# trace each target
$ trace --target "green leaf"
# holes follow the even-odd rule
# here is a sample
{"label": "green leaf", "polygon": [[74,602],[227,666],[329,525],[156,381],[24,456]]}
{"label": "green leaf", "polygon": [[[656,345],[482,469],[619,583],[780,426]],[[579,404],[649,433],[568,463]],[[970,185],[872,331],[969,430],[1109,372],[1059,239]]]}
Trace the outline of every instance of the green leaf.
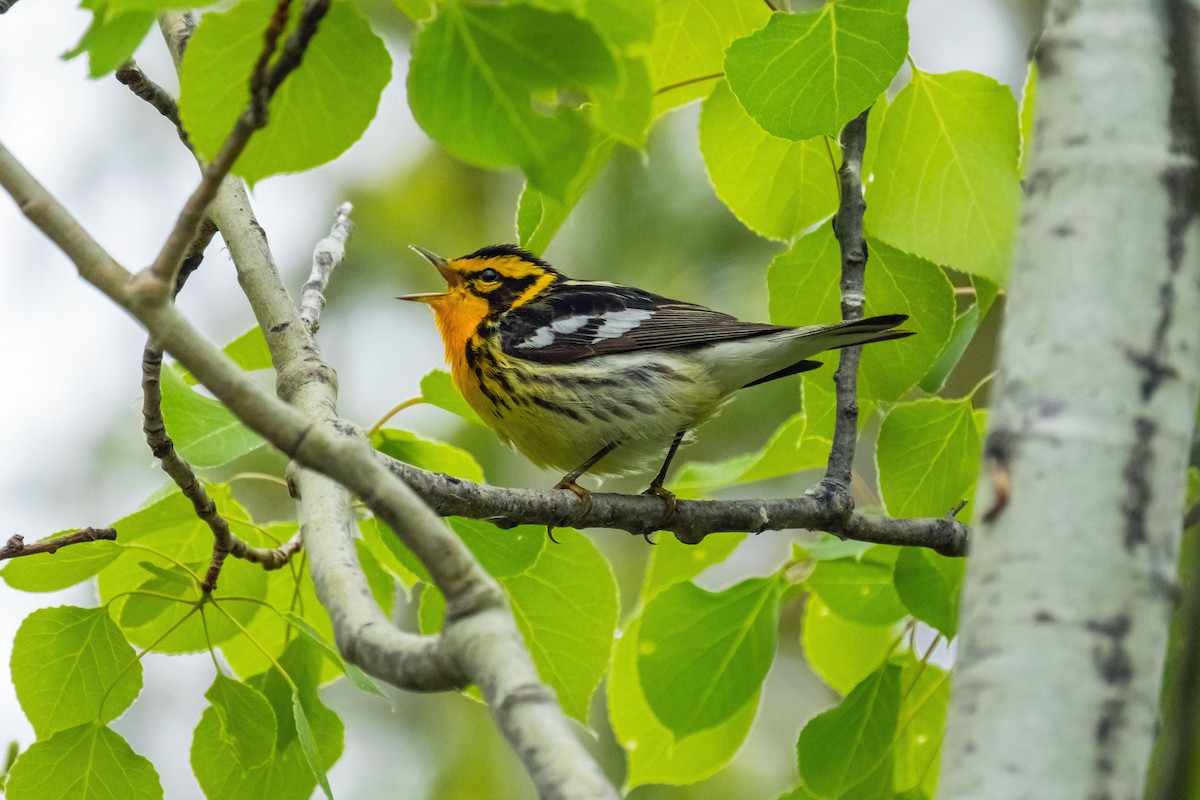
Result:
{"label": "green leaf", "polygon": [[[284,81],[269,104],[269,123],[254,135],[232,170],[252,183],[274,174],[307,170],[336,158],[357,141],[375,116],[382,90],[391,79],[391,59],[383,43],[351,3],[333,3],[312,39],[300,66]],[[180,116],[198,153],[211,160],[231,132],[249,97],[249,79],[263,46],[263,33],[276,6],[271,0],[244,0],[226,11],[204,14],[188,44],[180,71]],[[294,5],[293,23],[300,7]]]}
{"label": "green leaf", "polygon": [[807,786],[820,796],[837,797],[868,777],[888,755],[896,732],[900,706],[900,667],[886,662],[869,677],[860,683],[839,705],[816,716],[805,725],[798,740],[798,763],[800,776]]}
{"label": "green leaf", "polygon": [[565,712],[587,726],[591,697],[610,664],[618,615],[617,585],[610,566],[591,541],[573,529],[556,528],[556,536],[561,544],[544,546],[534,564],[520,574],[501,577],[501,583],[509,597],[515,619],[541,676],[555,691]]}
{"label": "green leaf", "polygon": [[36,610],[24,619],[14,639],[11,659],[13,685],[24,712],[40,738],[91,720],[105,723],[116,718],[130,706],[142,689],[142,669],[136,655],[104,608],[85,608],[63,606]]}
{"label": "green leaf", "polygon": [[649,44],[655,33],[661,11],[658,3],[641,0],[583,0],[584,15],[612,42],[619,47],[628,49],[640,45]]}
{"label": "green leaf", "polygon": [[[863,347],[859,376],[859,400],[895,401],[925,376],[950,337],[954,316],[953,286],[943,272],[934,265],[870,239],[866,283],[865,315],[904,313],[911,317],[902,327],[917,334],[906,339],[871,344]],[[840,254],[831,226],[823,225],[774,259],[768,271],[771,319],[775,324],[801,326],[840,320]],[[810,419],[809,431],[820,432],[814,428]]]}
{"label": "green leaf", "polygon": [[902,250],[932,261],[1003,284],[1008,272],[1022,196],[1017,169],[1019,139],[1016,104],[1007,87],[986,76],[968,71],[937,75],[915,71],[911,82],[893,101],[885,119],[875,166],[875,179],[868,191],[865,224],[869,233]]}
{"label": "green leaf", "polygon": [[933,664],[922,664],[909,655],[904,663],[901,681],[904,691],[900,718],[903,726],[898,730],[894,750],[894,788],[901,792],[920,788],[930,799],[935,795],[939,759],[950,692],[950,674]]}
{"label": "green leaf", "polygon": [[388,526],[377,518],[371,517],[360,522],[359,526],[365,545],[373,553],[380,564],[402,581],[406,588],[410,589],[420,582],[431,583],[432,581],[427,569]]}
{"label": "green leaf", "polygon": [[638,656],[638,672],[648,704],[658,718],[680,738],[724,723],[754,698],[773,661],[777,642],[781,584],[776,578],[748,579],[722,592],[712,594],[688,582],[670,586],[648,602],[643,613]]}
{"label": "green leaf", "polygon": [[877,452],[880,489],[890,514],[904,517],[941,516],[961,501],[972,498],[980,457],[980,440],[969,399],[951,400],[928,398],[895,406],[884,419],[880,430]]}
{"label": "green leaf", "polygon": [[791,791],[780,796],[777,800],[822,800],[824,799],[811,792],[806,786],[800,785]]}
{"label": "green leaf", "polygon": [[842,559],[847,558],[859,559],[876,545],[849,539],[841,539],[830,534],[822,534],[816,541],[793,544],[797,551],[796,559],[817,561]]}
{"label": "green leaf", "polygon": [[80,6],[93,12],[93,21],[74,48],[62,55],[65,60],[73,59],[86,52],[88,56],[88,69],[90,77],[97,78],[112,72],[132,58],[135,51],[145,38],[155,18],[154,12],[146,10],[120,10],[122,3],[99,0],[88,0]]}
{"label": "green leaf", "polygon": [[688,462],[679,469],[670,487],[682,497],[695,497],[719,488],[774,478],[822,466],[828,461],[829,441],[820,442],[812,437],[806,437],[807,417],[802,411],[784,422],[776,431],[764,447],[756,453],[741,454],[719,462]]}
{"label": "green leaf", "polygon": [[477,482],[484,481],[483,471],[470,453],[447,443],[425,438],[405,430],[386,428],[376,431],[371,437],[372,446],[395,459],[429,471],[439,472]]}
{"label": "green leaf", "polygon": [[611,48],[588,22],[568,13],[558,13],[526,5],[496,6],[453,3],[444,5],[416,40],[408,78],[409,101],[420,127],[456,157],[475,165],[493,168],[519,165],[532,185],[551,196],[562,200],[586,155],[592,134],[586,116],[564,103],[559,92],[584,92],[618,84],[618,70]]}
{"label": "green leaf", "polygon": [[[57,591],[80,583],[92,577],[122,554],[122,548],[119,543],[107,540],[98,541],[67,547],[55,552],[22,557],[11,560],[0,572],[0,576],[11,588],[31,592],[46,592]],[[75,532],[80,529],[71,529],[53,534],[49,538],[56,538]],[[123,537],[118,529],[118,539]]]}
{"label": "green leaf", "polygon": [[835,613],[849,621],[865,625],[887,626],[906,616],[907,611],[901,602],[893,583],[894,570],[899,548],[876,545],[865,552],[859,559],[847,558],[835,560],[820,561],[805,581],[806,587],[817,595]]}
{"label": "green leaf", "polygon": [[[247,371],[254,371],[273,368],[273,363],[268,345],[261,329],[256,325],[226,344],[223,350],[238,366]],[[182,369],[181,373],[186,384],[190,386],[195,386],[198,382],[190,372]]]}
{"label": "green leaf", "polygon": [[433,370],[422,378],[420,384],[421,396],[425,402],[452,413],[468,421],[481,425],[482,421],[454,385],[450,373],[444,370]]}
{"label": "green leaf", "polygon": [[[593,544],[573,528],[555,528],[555,535],[561,544],[548,544],[544,526],[518,526],[504,532],[487,523],[451,517],[451,525],[489,573],[498,578],[509,599],[516,623],[529,649],[541,678],[554,689],[565,712],[587,726],[591,696],[609,666],[618,616],[617,586],[610,566]],[[445,598],[434,586],[427,586],[422,590],[418,615],[420,633],[429,634],[441,629],[445,613]]]}
{"label": "green leaf", "polygon": [[724,67],[725,50],[731,42],[762,27],[772,16],[766,3],[722,0],[676,0],[660,3],[660,18],[648,55],[651,83],[655,91],[654,112],[656,116],[670,109],[706,96],[712,90]]}
{"label": "green leaf", "polygon": [[136,10],[151,11],[157,13],[167,9],[176,8],[195,8],[202,7],[203,3],[199,5],[193,0],[108,0],[110,8],[116,11]]}
{"label": "green leaf", "polygon": [[414,22],[421,22],[431,17],[434,12],[434,4],[433,0],[393,0],[400,10]]}
{"label": "green leaf", "polygon": [[1030,60],[1020,106],[1020,124],[1021,146],[1019,161],[1019,173],[1023,178],[1027,173],[1033,141],[1033,135],[1038,88],[1038,72],[1036,60]]}
{"label": "green leaf", "polygon": [[341,671],[360,689],[370,694],[386,698],[386,696],[370,677],[354,664],[346,661],[342,657],[338,649],[310,624],[301,617],[288,612],[284,617],[294,628],[305,635],[325,655],[326,659],[334,664]]}
{"label": "green leaf", "polygon": [[545,526],[521,525],[505,530],[484,521],[453,517],[448,520],[451,527],[490,574],[499,578],[521,575],[533,568],[544,551],[555,549],[555,545],[548,541]]}
{"label": "green leaf", "polygon": [[896,640],[897,630],[895,625],[869,626],[849,621],[832,612],[819,596],[811,595],[806,603],[802,625],[802,641],[806,658],[813,670],[836,691],[845,694],[878,668],[887,658]]}
{"label": "green leaf", "polygon": [[600,171],[608,161],[617,141],[610,137],[598,137],[589,149],[582,165],[570,182],[565,198],[558,200],[539,191],[527,182],[518,202],[517,223],[518,239],[522,247],[536,253],[545,251],[556,234]]}
{"label": "green leaf", "polygon": [[[290,613],[283,617],[275,613],[259,613],[246,625],[248,634],[228,639],[221,644],[221,648],[231,667],[243,678],[271,668],[272,664],[260,647],[276,660],[283,654],[288,644],[297,638],[296,628],[288,616],[301,618],[326,641],[333,641],[332,625],[327,614],[316,597],[307,559],[301,558],[292,562],[294,569],[284,569],[268,573],[267,593],[261,598],[272,607]],[[265,528],[275,539],[286,541],[294,535],[298,526],[293,523],[273,523]],[[327,658],[319,661],[320,681],[324,683],[338,677],[339,667]],[[248,526],[237,533],[246,541],[254,541],[255,531]],[[376,590],[378,581],[368,580],[372,591]]]}
{"label": "green leaf", "polygon": [[653,96],[645,58],[628,56],[619,60],[620,74],[619,82],[613,87],[599,87],[594,92],[595,103],[592,109],[592,120],[597,130],[616,140],[635,148],[642,148],[645,144],[647,131],[651,118]]}
{"label": "green leaf", "polygon": [[716,194],[747,227],[768,238],[788,241],[805,229],[835,213],[838,203],[837,165],[832,147],[823,138],[794,142],[766,133],[741,106],[723,79],[704,103],[699,124],[700,148]]}
{"label": "green leaf", "polygon": [[222,738],[229,743],[233,755],[243,769],[249,769],[263,764],[274,752],[276,740],[276,721],[270,705],[260,692],[246,684],[218,674],[205,694],[218,718]]}
{"label": "green leaf", "polygon": [[11,800],[26,798],[40,800],[162,800],[163,792],[158,775],[150,761],[134,752],[122,737],[107,727],[96,723],[88,723],[56,733],[48,739],[37,741],[21,754],[12,769],[6,785],[7,797]]}
{"label": "green leaf", "polygon": [[[259,766],[248,769],[242,767],[232,751],[232,744],[221,736],[218,715],[213,708],[206,709],[194,733],[191,752],[191,764],[205,796],[232,800],[261,800],[264,796],[277,800],[308,800],[318,783],[313,771],[327,772],[342,752],[344,728],[338,716],[321,703],[316,690],[325,659],[319,649],[305,636],[293,639],[277,662],[291,680],[282,677],[274,666],[245,681],[265,698],[275,719],[276,739],[273,755]],[[295,709],[297,698],[303,710],[303,719],[299,721]],[[311,764],[305,753],[306,748],[315,756],[315,764]],[[301,738],[309,740],[310,747],[302,743]]]}
{"label": "green leaf", "polygon": [[273,364],[271,354],[261,328],[255,326],[231,341],[222,350],[241,368],[248,371],[253,371],[272,368]]}
{"label": "green leaf", "polygon": [[[648,783],[683,785],[698,782],[716,773],[730,761],[741,746],[755,718],[759,702],[758,692],[723,724],[683,737],[678,737],[658,720],[647,702],[638,674],[639,617],[633,619],[618,640],[607,686],[609,714],[616,739],[627,752],[626,790]],[[724,537],[709,537],[706,542]]]}
{"label": "green leaf", "polygon": [[985,312],[977,301],[971,304],[967,309],[956,317],[947,345],[919,385],[922,391],[931,394],[940,392],[949,376],[957,366],[983,320]]}
{"label": "green leaf", "polygon": [[[260,604],[247,602],[224,602],[226,597],[262,598],[266,595],[267,573],[257,565],[237,559],[228,559],[223,567],[217,591],[213,595],[213,601],[227,613],[202,605],[199,590],[194,583],[187,589],[174,594],[169,593],[169,582],[157,578],[145,579],[134,587],[136,591],[154,590],[178,598],[175,602],[170,599],[132,596],[113,599],[118,593],[112,590],[120,578],[106,579],[105,572],[100,575],[101,599],[109,600],[125,635],[132,644],[158,652],[172,654],[197,652],[241,635],[240,625],[246,625],[262,610]],[[127,624],[124,611],[131,602],[138,607]],[[196,561],[191,565],[198,574],[207,567],[207,562]],[[146,607],[155,604],[159,607],[156,612]]]}
{"label": "green leaf", "polygon": [[[158,652],[176,653],[202,650],[240,634],[240,630],[221,611],[205,605],[203,621],[199,612],[193,613],[202,600],[196,582],[167,581],[164,576],[183,563],[196,574],[203,574],[211,559],[213,536],[207,524],[197,518],[191,504],[177,489],[161,500],[113,524],[127,549],[96,576],[101,602],[110,603],[113,616],[120,622],[131,591],[139,590],[155,577],[164,579],[153,585],[169,597],[157,599],[164,609],[144,624],[122,629],[130,642],[139,647],[151,647]],[[268,574],[258,566],[239,559],[226,560],[212,601],[223,604],[226,597],[266,598]],[[247,522],[248,514],[232,497],[226,485],[206,484],[218,512],[226,518],[237,534],[256,546],[266,543]],[[261,610],[257,603],[240,601],[221,606],[242,625],[248,624]],[[153,616],[144,609],[134,612],[137,620]],[[159,638],[175,625],[179,624],[164,640]]]}
{"label": "green leaf", "polygon": [[959,603],[965,566],[965,559],[946,557],[923,548],[906,548],[902,551],[897,561],[894,579],[896,589],[901,599],[914,617],[928,624],[948,638],[956,636]]}
{"label": "green leaf", "polygon": [[744,532],[707,536],[698,545],[684,544],[673,537],[663,537],[651,553],[641,592],[642,602],[648,602],[663,590],[676,584],[691,580],[714,564],[723,562],[748,536]]}
{"label": "green leaf", "polygon": [[905,58],[908,49],[907,0],[835,0],[814,11],[796,14],[774,14],[765,28],[732,44],[726,53],[725,72],[731,88],[746,111],[770,134],[799,141],[820,135],[838,137],[843,126],[864,110],[887,88]]}
{"label": "green leaf", "polygon": [[317,744],[308,720],[298,692],[292,692],[292,709],[296,728],[297,738],[308,766],[321,787],[324,794],[329,800],[333,800],[333,794],[322,764]]}
{"label": "green leaf", "polygon": [[162,412],[167,431],[174,443],[177,453],[195,467],[204,468],[222,466],[264,445],[265,441],[242,423],[220,402],[204,396],[189,388],[178,365],[168,365],[161,370]]}

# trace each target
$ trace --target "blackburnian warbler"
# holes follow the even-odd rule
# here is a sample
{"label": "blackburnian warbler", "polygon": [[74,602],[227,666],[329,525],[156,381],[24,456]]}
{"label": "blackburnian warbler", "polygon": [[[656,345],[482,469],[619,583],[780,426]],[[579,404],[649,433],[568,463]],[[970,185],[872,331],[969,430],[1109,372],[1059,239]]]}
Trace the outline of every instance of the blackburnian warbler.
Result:
{"label": "blackburnian warbler", "polygon": [[746,322],[699,305],[669,299],[631,286],[568,278],[541,259],[513,245],[493,245],[449,261],[421,248],[412,248],[431,262],[448,282],[447,292],[405,295],[400,298],[427,304],[433,309],[456,386],[485,423],[539,466],[570,470],[554,488],[572,490],[588,505],[588,492],[575,482],[582,474],[619,475],[637,471],[666,451],[662,466],[645,493],[659,495],[672,510],[675,498],[663,485],[671,460],[692,429],[714,414],[737,390],[821,366],[807,358],[826,350],[908,336],[912,332],[893,329],[908,318],[899,314],[800,328]]}

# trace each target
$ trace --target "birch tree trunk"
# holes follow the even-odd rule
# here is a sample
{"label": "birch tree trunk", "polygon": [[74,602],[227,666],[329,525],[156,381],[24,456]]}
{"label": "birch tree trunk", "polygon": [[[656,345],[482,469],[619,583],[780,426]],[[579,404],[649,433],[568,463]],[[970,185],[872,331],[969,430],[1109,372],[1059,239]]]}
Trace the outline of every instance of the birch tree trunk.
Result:
{"label": "birch tree trunk", "polygon": [[964,598],[961,646],[942,762],[942,798],[1140,799],[1154,732],[1174,580],[1200,363],[1200,292],[1197,264],[1193,161],[1172,147],[1172,71],[1169,63],[1167,3],[1150,0],[1051,0],[1038,56],[1040,79],[1036,127],[1018,257],[1014,268]]}

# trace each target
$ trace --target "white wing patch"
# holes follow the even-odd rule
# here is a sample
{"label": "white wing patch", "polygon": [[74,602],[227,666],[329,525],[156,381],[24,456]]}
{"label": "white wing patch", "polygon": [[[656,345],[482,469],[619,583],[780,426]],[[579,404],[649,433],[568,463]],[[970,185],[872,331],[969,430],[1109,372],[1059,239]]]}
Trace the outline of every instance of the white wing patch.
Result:
{"label": "white wing patch", "polygon": [[578,315],[576,316],[566,317],[553,321],[549,326],[553,333],[562,334],[569,334],[574,332],[585,326],[593,317],[586,315]]}
{"label": "white wing patch", "polygon": [[550,346],[554,343],[556,336],[573,334],[589,326],[596,329],[589,343],[596,344],[607,339],[616,338],[637,327],[652,316],[653,311],[641,309],[623,309],[596,315],[577,315],[556,319],[548,325],[540,327],[514,347],[522,349],[536,349]]}
{"label": "white wing patch", "polygon": [[518,348],[531,349],[546,347],[552,344],[554,340],[554,333],[550,326],[544,326],[537,329],[534,333],[514,346]]}
{"label": "white wing patch", "polygon": [[603,323],[596,332],[591,343],[595,344],[607,339],[616,338],[639,326],[643,322],[652,316],[653,311],[642,309],[631,309],[627,308],[620,311],[610,312],[601,315],[596,319],[604,319]]}

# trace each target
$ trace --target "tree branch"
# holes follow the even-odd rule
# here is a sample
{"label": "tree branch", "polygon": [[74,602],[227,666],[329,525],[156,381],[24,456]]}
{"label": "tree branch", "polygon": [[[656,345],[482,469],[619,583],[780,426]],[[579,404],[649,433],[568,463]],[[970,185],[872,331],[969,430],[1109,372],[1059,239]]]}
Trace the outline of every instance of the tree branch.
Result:
{"label": "tree branch", "polygon": [[483,519],[504,528],[522,524],[610,528],[641,535],[658,530],[673,532],[682,543],[694,544],[717,532],[755,532],[799,528],[826,531],[845,538],[884,544],[926,547],[948,556],[966,555],[970,528],[953,518],[954,509],[943,518],[896,519],[853,512],[845,516],[822,497],[712,501],[678,500],[673,516],[664,520],[661,500],[651,496],[592,492],[590,509],[582,514],[577,500],[571,493],[495,487],[422,470],[376,452],[376,457],[415,491],[439,515]]}
{"label": "tree branch", "polygon": [[189,138],[180,120],[176,101],[167,91],[147,76],[132,60],[115,71],[115,78],[128,88],[136,95],[147,102],[174,125],[181,140],[189,150],[193,149]]}
{"label": "tree branch", "polygon": [[329,7],[329,0],[308,0],[295,30],[288,39],[274,66],[268,66],[269,59],[275,51],[281,30],[276,30],[281,14],[285,24],[290,0],[279,0],[272,22],[264,36],[264,45],[251,80],[251,100],[211,163],[204,167],[201,181],[185,204],[172,230],[154,262],[139,274],[138,279],[164,292],[175,285],[174,272],[184,253],[196,236],[203,221],[205,212],[231,168],[246,146],[254,132],[266,125],[268,119],[267,108],[270,98],[285,78],[300,64],[304,51]]}
{"label": "tree branch", "polygon": [[[841,307],[843,319],[847,321],[862,319],[865,300],[865,272],[867,249],[863,234],[863,218],[865,210],[862,182],[862,162],[866,139],[868,108],[844,127],[841,137],[842,163],[839,169],[840,204],[832,224],[841,252]],[[818,494],[832,498],[842,494],[845,499],[837,503],[848,514],[853,507],[849,491],[857,438],[858,407],[857,402],[857,373],[862,346],[852,346],[839,350],[839,365],[834,377],[836,396],[835,426],[827,471],[818,488]]]}
{"label": "tree branch", "polygon": [[88,527],[72,533],[45,539],[27,546],[24,542],[24,537],[18,534],[11,536],[4,546],[0,548],[0,560],[43,553],[53,553],[62,548],[70,545],[101,540],[115,541],[118,533],[112,528],[94,528]]}
{"label": "tree branch", "polygon": [[[320,357],[317,345],[283,287],[263,231],[254,220],[240,180],[225,179],[209,212],[229,246],[241,283],[268,342],[277,371],[279,397],[249,398],[244,405],[234,397],[239,388],[253,393],[256,388],[238,369],[226,375],[228,364],[214,362],[212,372],[191,361],[215,355],[184,352],[194,343],[185,332],[178,350],[163,344],[241,419],[306,468],[294,471],[293,484],[299,490],[303,537],[319,599],[330,615],[340,650],[368,672],[399,687],[419,691],[461,688],[471,682],[479,686],[500,727],[543,797],[615,798],[616,793],[574,734],[553,695],[540,680],[499,587],[463,545],[409,489],[377,464],[362,431],[336,418],[336,376]],[[348,487],[402,539],[426,566],[447,600],[447,617],[442,634],[422,637],[395,629],[373,600],[353,548]],[[178,65],[191,18],[170,11],[161,20],[164,33]]]}
{"label": "tree branch", "polygon": [[345,244],[354,226],[349,217],[353,206],[347,202],[337,208],[335,221],[329,236],[319,241],[314,249],[312,269],[310,275],[301,292],[300,315],[301,320],[310,334],[315,334],[319,328],[321,312],[325,305],[325,293],[331,273],[342,260],[345,253]]}

